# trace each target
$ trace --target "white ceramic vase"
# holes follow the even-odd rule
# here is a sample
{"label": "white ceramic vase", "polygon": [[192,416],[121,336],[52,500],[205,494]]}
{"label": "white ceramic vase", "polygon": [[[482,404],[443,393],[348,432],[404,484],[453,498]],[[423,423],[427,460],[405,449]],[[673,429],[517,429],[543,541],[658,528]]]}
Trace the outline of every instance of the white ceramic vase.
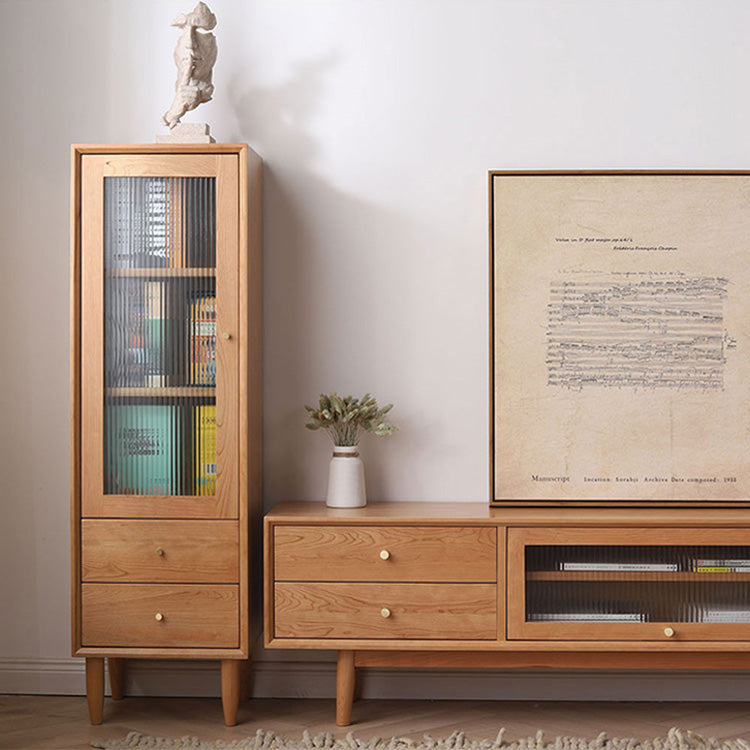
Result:
{"label": "white ceramic vase", "polygon": [[326,505],[335,508],[354,508],[366,506],[366,494],[363,462],[359,456],[359,446],[335,446],[329,468],[329,475]]}

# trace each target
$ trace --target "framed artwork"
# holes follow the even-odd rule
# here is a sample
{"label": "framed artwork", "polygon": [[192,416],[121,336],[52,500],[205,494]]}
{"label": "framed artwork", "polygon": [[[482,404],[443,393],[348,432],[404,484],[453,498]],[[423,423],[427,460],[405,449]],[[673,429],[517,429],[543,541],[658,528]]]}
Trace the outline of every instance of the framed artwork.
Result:
{"label": "framed artwork", "polygon": [[489,173],[491,274],[491,504],[736,504],[750,499],[750,172],[496,172]]}

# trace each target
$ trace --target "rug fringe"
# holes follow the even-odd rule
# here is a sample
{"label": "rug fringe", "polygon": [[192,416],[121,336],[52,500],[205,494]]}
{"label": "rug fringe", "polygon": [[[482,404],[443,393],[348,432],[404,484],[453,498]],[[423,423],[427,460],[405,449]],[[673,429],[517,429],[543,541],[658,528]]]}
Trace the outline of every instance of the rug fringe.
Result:
{"label": "rug fringe", "polygon": [[373,737],[367,740],[359,739],[352,731],[338,739],[330,732],[312,735],[306,729],[300,738],[282,737],[271,731],[260,729],[252,736],[238,739],[209,741],[190,736],[175,738],[153,737],[133,731],[123,738],[91,743],[92,747],[104,750],[750,750],[750,742],[740,738],[721,740],[705,737],[695,732],[672,727],[665,736],[644,740],[632,738],[609,737],[605,731],[593,738],[557,736],[547,742],[541,729],[534,735],[506,743],[504,728],[500,729],[494,740],[488,739],[475,740],[468,738],[465,732],[459,731],[445,737],[435,738],[428,734],[417,740],[407,737],[394,736],[389,738]]}

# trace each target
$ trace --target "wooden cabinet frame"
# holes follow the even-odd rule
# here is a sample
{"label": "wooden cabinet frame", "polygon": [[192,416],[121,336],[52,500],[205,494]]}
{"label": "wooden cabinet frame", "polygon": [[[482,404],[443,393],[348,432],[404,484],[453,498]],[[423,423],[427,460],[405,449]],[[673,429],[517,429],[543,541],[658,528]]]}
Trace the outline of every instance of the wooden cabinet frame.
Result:
{"label": "wooden cabinet frame", "polygon": [[[588,623],[584,624],[525,622],[525,579],[523,551],[526,544],[750,545],[750,513],[742,509],[574,508],[489,508],[482,504],[376,503],[359,510],[331,510],[318,503],[281,503],[264,519],[264,619],[267,648],[337,649],[337,724],[350,724],[357,667],[466,667],[642,670],[647,669],[750,669],[750,623],[726,624],[676,623],[671,638],[664,634],[665,623]],[[399,538],[412,534],[417,540],[422,529],[496,529],[497,579],[497,638],[476,641],[449,630],[428,639],[400,637],[395,628],[392,636],[320,637],[320,629],[306,634],[302,625],[291,638],[286,630],[281,638],[277,628],[277,582],[294,577],[295,566],[285,554],[293,548],[295,558],[317,557],[309,575],[301,565],[296,576],[343,582],[347,575],[323,547],[303,552],[299,543],[315,537],[314,531],[322,527],[347,529],[347,535],[356,537],[356,528],[363,532],[353,543],[360,554],[378,555],[375,540],[386,538],[390,529],[398,530]],[[417,587],[428,565],[404,566],[401,585]],[[469,570],[472,565],[472,549],[461,548]],[[368,584],[377,589],[378,575],[373,573]],[[387,595],[386,576],[380,576]]]}
{"label": "wooden cabinet frame", "polygon": [[[188,658],[221,660],[222,699],[225,723],[236,724],[243,669],[259,631],[259,618],[251,617],[251,559],[259,560],[262,471],[262,266],[262,160],[244,144],[73,145],[71,153],[71,533],[72,653],[86,658],[86,683],[91,722],[98,723],[102,720],[105,657],[108,662],[113,699],[123,696],[127,658]],[[101,406],[104,401],[102,367],[102,178],[112,174],[127,176],[215,176],[217,189],[216,269],[219,373],[216,386],[218,454],[222,455],[223,475],[215,496],[103,496]],[[85,643],[82,632],[83,586],[131,586],[160,584],[181,607],[185,596],[219,596],[232,618],[224,638],[215,625],[204,640],[198,634],[194,645],[153,646],[131,641],[92,646]],[[164,574],[162,579],[152,560],[140,559],[138,549],[125,550],[131,577],[120,583],[101,560],[107,549],[100,524],[127,524],[129,519],[151,532],[160,525],[174,524],[168,537],[176,539],[193,524],[209,523],[203,534],[220,529],[219,538],[226,539],[233,551],[209,572]],[[205,275],[203,269],[148,269],[150,276]],[[88,536],[105,552],[87,558],[82,550],[84,520]],[[186,631],[185,644],[202,630],[198,621]],[[169,563],[189,553],[183,544]],[[128,544],[128,534],[111,543]],[[201,564],[198,555],[192,568]]]}

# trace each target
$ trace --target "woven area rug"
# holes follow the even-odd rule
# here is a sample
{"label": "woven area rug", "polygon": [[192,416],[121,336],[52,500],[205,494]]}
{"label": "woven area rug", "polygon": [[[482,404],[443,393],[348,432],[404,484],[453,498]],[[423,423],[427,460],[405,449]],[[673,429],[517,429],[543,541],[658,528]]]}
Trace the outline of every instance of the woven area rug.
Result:
{"label": "woven area rug", "polygon": [[536,735],[509,742],[504,739],[504,729],[493,739],[471,739],[461,731],[444,738],[433,738],[429,734],[417,739],[401,737],[361,739],[350,733],[342,738],[336,738],[330,733],[312,735],[307,732],[296,738],[281,737],[272,732],[260,730],[253,736],[242,739],[207,741],[194,737],[170,738],[149,737],[133,731],[124,738],[95,743],[91,746],[108,750],[348,750],[750,750],[750,742],[741,738],[721,740],[705,737],[689,731],[672,728],[666,736],[645,740],[610,737],[604,732],[594,738],[560,737],[547,737],[540,731]]}

